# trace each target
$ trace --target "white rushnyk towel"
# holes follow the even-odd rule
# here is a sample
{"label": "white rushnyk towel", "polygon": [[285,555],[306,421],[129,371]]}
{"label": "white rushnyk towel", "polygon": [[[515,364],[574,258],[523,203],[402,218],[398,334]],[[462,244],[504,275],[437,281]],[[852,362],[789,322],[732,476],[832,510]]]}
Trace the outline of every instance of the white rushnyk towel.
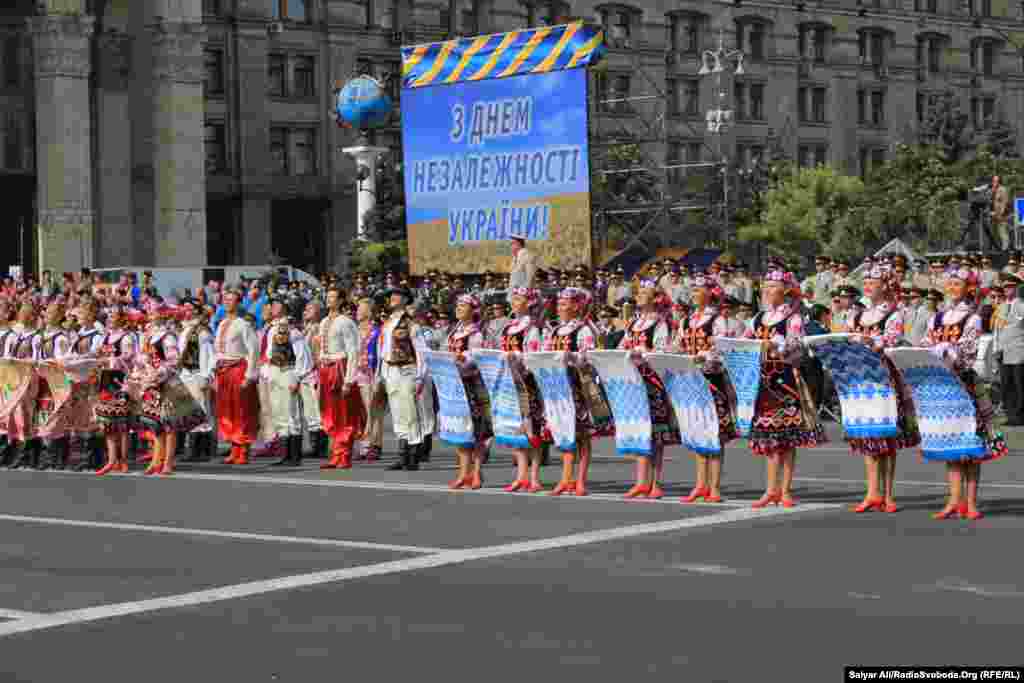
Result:
{"label": "white rushnyk towel", "polygon": [[723,362],[736,393],[737,401],[737,431],[741,437],[749,437],[751,430],[755,404],[760,385],[761,374],[760,370],[762,350],[762,340],[715,337],[713,342],[722,356]]}
{"label": "white rushnyk towel", "polygon": [[643,357],[663,381],[680,429],[681,439],[684,446],[701,455],[717,455],[721,453],[718,417],[713,396],[705,376],[694,357],[676,354],[650,353]]}
{"label": "white rushnyk towel", "polygon": [[475,349],[472,353],[475,362],[490,397],[495,442],[499,445],[511,448],[527,449],[531,447],[526,432],[526,419],[523,415],[515,380],[505,352],[494,350]]}
{"label": "white rushnyk towel", "polygon": [[574,452],[576,448],[576,416],[565,352],[536,352],[523,354],[524,365],[534,375],[543,400],[545,417],[556,448],[565,452]]}
{"label": "white rushnyk towel", "polygon": [[879,354],[864,344],[856,342],[853,334],[828,334],[804,337],[803,342],[822,363],[833,379],[840,402],[844,429],[848,438],[877,438],[898,436],[898,403],[893,381],[889,369]]}
{"label": "white rushnyk towel", "polygon": [[650,455],[652,451],[652,423],[646,387],[628,351],[612,350],[587,351],[586,357],[598,373],[610,405],[615,425],[616,448],[620,455]]}
{"label": "white rushnyk towel", "polygon": [[476,447],[473,424],[464,383],[458,370],[455,355],[450,353],[420,350],[437,391],[438,403],[437,425],[440,438],[450,444],[462,447]]}

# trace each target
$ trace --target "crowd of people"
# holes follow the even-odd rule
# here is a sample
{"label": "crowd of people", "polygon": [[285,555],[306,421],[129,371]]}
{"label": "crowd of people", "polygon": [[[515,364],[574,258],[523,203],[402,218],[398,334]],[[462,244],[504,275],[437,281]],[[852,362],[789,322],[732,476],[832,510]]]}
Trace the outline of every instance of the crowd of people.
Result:
{"label": "crowd of people", "polygon": [[[87,268],[58,282],[47,272],[38,281],[7,279],[0,288],[0,351],[5,359],[54,367],[95,367],[59,410],[77,411],[63,433],[45,380],[4,391],[2,467],[69,468],[74,443],[84,447],[76,469],[106,473],[127,471],[132,458],[148,461],[145,474],[173,474],[178,455],[195,462],[215,458],[218,441],[231,447],[225,463],[247,464],[257,446],[278,456],[277,466],[300,465],[306,436],[324,468],[351,468],[354,461],[381,459],[384,417],[389,412],[400,450],[391,468],[413,471],[430,458],[439,403],[421,351],[439,350],[457,354],[474,422],[475,447],[457,447],[459,470],[451,488],[480,488],[492,440],[485,392],[474,374],[473,349],[503,349],[512,360],[535,350],[564,351],[571,357],[577,418],[577,450],[562,454],[562,475],[550,494],[586,495],[592,439],[614,434],[613,420],[598,378],[585,361],[589,350],[613,348],[631,350],[647,389],[653,427],[652,457],[638,457],[631,497],[661,498],[665,447],[680,445],[679,428],[658,376],[643,360],[644,352],[682,352],[700,361],[719,416],[721,452],[696,454],[696,486],[683,501],[720,501],[724,445],[736,438],[735,395],[712,339],[719,336],[764,340],[764,389],[758,396],[749,448],[768,463],[766,492],[754,506],[791,505],[796,450],[824,443],[818,408],[829,401],[828,380],[800,342],[806,335],[848,331],[877,351],[900,345],[933,347],[959,375],[977,405],[978,425],[990,446],[985,458],[948,463],[949,501],[940,516],[978,517],[977,490],[981,462],[1005,452],[994,430],[989,384],[999,384],[1007,424],[1024,424],[1024,256],[1013,254],[1001,272],[983,255],[959,254],[911,264],[903,254],[868,259],[851,276],[849,264],[818,257],[815,272],[800,283],[783,261],[771,259],[754,279],[745,264],[717,261],[702,269],[666,259],[627,277],[622,269],[529,270],[527,275],[486,273],[470,282],[465,275],[435,272],[417,278],[393,272],[322,277],[320,285],[280,281],[277,274],[163,294],[153,286],[152,273],[124,273],[116,283],[100,282]],[[894,497],[895,453],[920,443],[906,389],[896,380],[901,406],[899,438],[850,440],[851,451],[865,458],[867,495],[855,511],[898,511]],[[531,448],[515,450],[516,474],[507,491],[541,491],[540,471],[551,441],[538,388],[520,362],[521,397],[532,425]],[[998,371],[977,367],[979,344],[1000,361]],[[525,239],[513,238],[517,255],[524,252]]]}

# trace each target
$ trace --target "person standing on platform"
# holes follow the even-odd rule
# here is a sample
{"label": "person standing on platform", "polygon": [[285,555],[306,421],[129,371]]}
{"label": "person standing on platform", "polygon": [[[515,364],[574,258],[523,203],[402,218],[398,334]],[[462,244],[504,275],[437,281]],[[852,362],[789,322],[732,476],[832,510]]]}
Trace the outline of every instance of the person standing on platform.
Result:
{"label": "person standing on platform", "polygon": [[1024,284],[1017,287],[1013,297],[1006,305],[1005,323],[998,333],[998,347],[1002,355],[1001,371],[1002,401],[1006,419],[1006,426],[1024,426]]}
{"label": "person standing on platform", "polygon": [[260,423],[260,410],[257,385],[259,374],[259,343],[253,324],[242,317],[241,302],[242,294],[235,290],[226,290],[223,296],[225,317],[219,324],[215,337],[215,410],[220,438],[231,443],[231,451],[224,464],[248,464],[250,446],[257,440]]}
{"label": "person standing on platform", "polygon": [[1012,211],[1012,203],[1007,188],[1001,184],[1001,177],[997,175],[992,177],[991,183],[992,199],[992,207],[991,216],[996,235],[1001,243],[997,246],[1003,250],[1009,250],[1012,245],[1010,230],[1010,223]]}
{"label": "person standing on platform", "polygon": [[532,287],[536,270],[536,266],[533,254],[526,246],[526,236],[521,233],[513,233],[510,237],[512,248],[513,257],[510,270],[509,289]]}

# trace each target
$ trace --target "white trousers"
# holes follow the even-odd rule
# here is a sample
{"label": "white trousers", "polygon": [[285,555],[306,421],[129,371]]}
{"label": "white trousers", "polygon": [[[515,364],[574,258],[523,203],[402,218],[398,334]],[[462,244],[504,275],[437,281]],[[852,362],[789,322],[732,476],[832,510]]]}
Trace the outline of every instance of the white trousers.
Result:
{"label": "white trousers", "polygon": [[392,418],[394,430],[398,439],[407,441],[410,445],[420,444],[423,440],[424,432],[418,403],[415,393],[416,374],[417,369],[415,364],[401,367],[385,364],[382,369],[381,376],[387,395],[389,408]]}
{"label": "white trousers", "polygon": [[420,414],[421,422],[421,428],[423,435],[433,434],[436,430],[436,408],[434,400],[434,386],[432,380],[429,375],[424,378],[423,390],[417,399],[417,406]]}
{"label": "white trousers", "polygon": [[313,432],[321,430],[321,424],[319,402],[319,392],[315,384],[305,383],[300,384],[300,394],[305,425],[305,430],[309,432]]}
{"label": "white trousers", "polygon": [[291,393],[289,386],[291,372],[272,365],[266,365],[263,370],[264,380],[266,384],[266,395],[268,399],[268,410],[266,414],[269,421],[266,427],[266,431],[269,435],[282,436],[297,436],[303,434],[303,403],[300,392]]}
{"label": "white trousers", "polygon": [[202,388],[208,385],[206,381],[200,377],[198,373],[187,369],[180,370],[180,378],[192,397],[203,409],[207,417],[206,421],[201,424],[192,430],[193,433],[209,433],[212,429],[212,425],[216,423],[216,419],[213,413],[213,403],[210,399],[211,393],[202,391]]}

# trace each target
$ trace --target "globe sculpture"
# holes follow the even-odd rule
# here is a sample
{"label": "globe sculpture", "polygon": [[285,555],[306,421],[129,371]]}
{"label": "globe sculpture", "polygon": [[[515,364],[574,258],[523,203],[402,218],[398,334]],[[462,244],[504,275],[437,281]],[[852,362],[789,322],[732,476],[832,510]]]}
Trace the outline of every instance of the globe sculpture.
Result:
{"label": "globe sculpture", "polygon": [[379,81],[367,75],[361,75],[352,79],[338,92],[336,104],[337,121],[340,126],[363,130],[380,127],[386,124],[393,109],[393,102]]}

